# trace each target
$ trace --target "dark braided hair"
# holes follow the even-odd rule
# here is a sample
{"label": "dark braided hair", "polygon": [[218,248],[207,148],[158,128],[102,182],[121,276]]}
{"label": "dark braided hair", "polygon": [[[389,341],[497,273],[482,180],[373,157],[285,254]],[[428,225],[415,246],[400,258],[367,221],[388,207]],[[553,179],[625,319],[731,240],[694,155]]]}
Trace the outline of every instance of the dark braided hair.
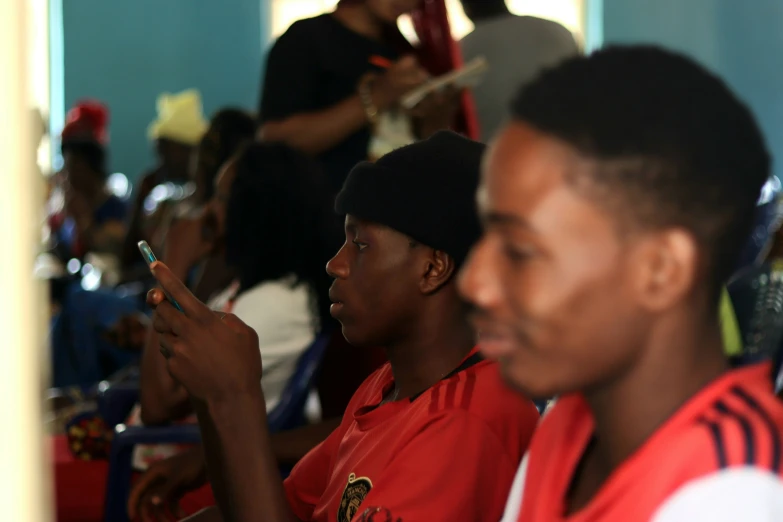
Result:
{"label": "dark braided hair", "polygon": [[240,109],[232,108],[225,108],[220,110],[212,117],[209,128],[199,143],[198,154],[197,178],[199,183],[203,185],[204,193],[204,201],[211,199],[214,193],[214,184],[216,176],[223,164],[227,161],[238,151],[240,146],[253,138],[255,133],[255,121],[252,115]]}
{"label": "dark braided hair", "polygon": [[322,325],[328,317],[329,304],[328,291],[331,281],[325,270],[326,263],[333,253],[329,247],[329,228],[334,221],[329,193],[324,186],[325,178],[318,164],[308,156],[280,144],[252,143],[236,157],[236,175],[231,188],[226,217],[226,261],[238,270],[241,293],[260,283],[294,276],[294,285],[305,284],[311,290],[314,304]]}

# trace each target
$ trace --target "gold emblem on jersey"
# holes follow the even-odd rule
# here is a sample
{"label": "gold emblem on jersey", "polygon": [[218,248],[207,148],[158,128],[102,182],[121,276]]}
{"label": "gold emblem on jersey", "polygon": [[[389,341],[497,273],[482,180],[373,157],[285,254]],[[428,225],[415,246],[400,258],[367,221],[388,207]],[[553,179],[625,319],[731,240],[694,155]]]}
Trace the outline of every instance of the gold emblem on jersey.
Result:
{"label": "gold emblem on jersey", "polygon": [[358,512],[360,506],[373,486],[371,480],[366,477],[357,477],[353,472],[348,476],[348,481],[342,495],[337,515],[337,522],[350,522]]}

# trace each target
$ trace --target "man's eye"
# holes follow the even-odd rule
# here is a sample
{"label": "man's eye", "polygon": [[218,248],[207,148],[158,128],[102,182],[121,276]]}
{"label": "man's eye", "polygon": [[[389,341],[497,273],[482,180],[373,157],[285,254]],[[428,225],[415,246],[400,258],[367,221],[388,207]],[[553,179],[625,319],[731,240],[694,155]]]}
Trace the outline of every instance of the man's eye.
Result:
{"label": "man's eye", "polygon": [[359,241],[354,239],[352,242],[355,246],[356,245],[359,251],[363,251],[368,245]]}

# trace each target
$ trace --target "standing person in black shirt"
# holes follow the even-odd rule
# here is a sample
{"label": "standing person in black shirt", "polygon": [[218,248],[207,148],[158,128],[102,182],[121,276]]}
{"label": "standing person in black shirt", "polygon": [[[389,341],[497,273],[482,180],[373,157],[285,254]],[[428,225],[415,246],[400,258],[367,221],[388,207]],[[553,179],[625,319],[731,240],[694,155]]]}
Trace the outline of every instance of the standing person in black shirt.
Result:
{"label": "standing person in black shirt", "polygon": [[[403,95],[427,79],[428,74],[413,55],[415,51],[398,30],[396,19],[419,8],[420,0],[341,0],[334,12],[295,22],[276,42],[269,53],[259,113],[262,140],[281,142],[316,156],[322,162],[334,194],[338,191],[351,168],[358,162],[367,159],[372,124],[378,114],[394,106]],[[416,112],[418,134],[424,137],[438,129],[449,126],[456,110],[457,97],[441,97],[427,103]]]}

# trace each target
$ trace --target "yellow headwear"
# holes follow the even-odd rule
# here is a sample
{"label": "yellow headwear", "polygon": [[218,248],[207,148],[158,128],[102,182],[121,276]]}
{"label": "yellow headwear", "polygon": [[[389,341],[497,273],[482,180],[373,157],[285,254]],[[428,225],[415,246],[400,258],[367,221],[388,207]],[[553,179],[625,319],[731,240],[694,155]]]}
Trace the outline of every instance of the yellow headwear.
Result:
{"label": "yellow headwear", "polygon": [[199,92],[193,88],[176,94],[164,93],[159,96],[157,102],[158,118],[151,123],[148,129],[148,137],[152,140],[163,139],[163,138],[189,145],[197,145],[208,128],[208,123],[204,117],[201,97]]}

